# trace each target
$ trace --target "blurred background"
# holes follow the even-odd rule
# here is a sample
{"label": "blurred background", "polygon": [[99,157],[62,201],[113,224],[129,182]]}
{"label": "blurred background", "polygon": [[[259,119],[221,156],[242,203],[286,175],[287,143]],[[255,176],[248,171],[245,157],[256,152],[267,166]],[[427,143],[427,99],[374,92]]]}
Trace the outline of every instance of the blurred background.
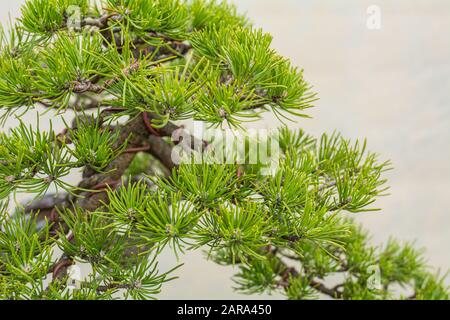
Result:
{"label": "blurred background", "polygon": [[[450,2],[446,0],[342,0],[234,0],[240,11],[246,12],[255,25],[272,34],[274,38],[273,47],[300,67],[305,69],[305,78],[313,85],[320,98],[316,108],[308,110],[313,119],[302,119],[291,127],[300,127],[315,135],[336,130],[351,139],[368,139],[370,149],[380,154],[382,159],[391,159],[396,169],[388,173],[392,195],[381,199],[375,204],[384,210],[378,212],[359,214],[357,219],[373,234],[373,243],[378,244],[387,240],[390,236],[407,241],[415,241],[417,246],[426,248],[428,262],[445,273],[450,267],[450,125]],[[205,260],[201,252],[187,254],[179,259],[185,264],[177,273],[181,278],[164,286],[160,299],[203,299],[280,298],[280,296],[243,296],[234,292],[231,277],[234,273],[232,267],[221,267]],[[13,18],[20,15],[20,6],[25,0],[0,0],[0,18],[3,25],[7,22],[9,13]],[[161,256],[160,268],[165,271],[178,263],[171,253]],[[372,5],[380,9],[380,29],[372,29],[374,12],[367,9]],[[274,126],[274,120],[270,116],[253,126],[268,128]],[[25,121],[35,122],[36,114],[30,111],[25,117]],[[62,124],[55,122],[56,129]],[[6,126],[14,126],[13,121]]]}

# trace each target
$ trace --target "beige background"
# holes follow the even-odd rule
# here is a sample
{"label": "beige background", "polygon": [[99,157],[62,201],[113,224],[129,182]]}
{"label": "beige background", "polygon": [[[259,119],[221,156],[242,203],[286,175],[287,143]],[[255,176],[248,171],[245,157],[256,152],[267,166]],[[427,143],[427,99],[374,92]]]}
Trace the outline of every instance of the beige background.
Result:
{"label": "beige background", "polygon": [[[315,134],[336,129],[351,138],[368,138],[370,148],[393,162],[396,169],[389,173],[391,196],[381,199],[377,204],[384,210],[377,213],[360,214],[358,219],[374,234],[373,241],[379,243],[388,239],[390,235],[406,240],[416,240],[417,245],[427,247],[428,262],[445,271],[450,268],[450,137],[450,2],[446,0],[380,0],[376,1],[354,0],[339,1],[333,0],[235,0],[240,10],[248,15],[255,23],[274,36],[274,47],[304,69],[306,78],[313,84],[321,99],[310,113],[315,118],[300,121],[298,125]],[[165,286],[160,298],[246,298],[233,292],[230,277],[234,271],[230,268],[220,267],[204,260],[200,253],[192,253],[180,259],[186,264],[178,273],[181,278]],[[367,9],[370,4],[378,5],[382,11],[382,30],[370,30],[366,27]],[[16,17],[21,1],[0,0],[0,20],[6,22],[9,12]],[[177,261],[169,254],[164,254],[159,264],[164,271]],[[266,127],[273,121],[264,121],[257,126]],[[36,118],[33,112],[25,116],[30,121]]]}

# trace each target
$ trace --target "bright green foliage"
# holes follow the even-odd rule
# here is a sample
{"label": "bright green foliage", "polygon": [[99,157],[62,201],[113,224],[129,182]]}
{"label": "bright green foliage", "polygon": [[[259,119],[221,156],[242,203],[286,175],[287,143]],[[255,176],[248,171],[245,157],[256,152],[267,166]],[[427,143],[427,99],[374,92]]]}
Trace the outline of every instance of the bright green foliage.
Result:
{"label": "bright green foliage", "polygon": [[1,163],[0,172],[0,199],[4,199],[12,192],[16,191],[34,193],[41,196],[52,186],[58,187],[71,192],[77,189],[72,185],[67,183],[63,178],[67,176],[72,169],[87,166],[96,170],[102,170],[125,149],[126,144],[117,149],[113,148],[113,143],[117,141],[118,134],[110,131],[107,126],[99,130],[99,124],[88,125],[82,120],[78,120],[78,127],[76,131],[68,130],[73,147],[56,136],[51,127],[49,132],[42,132],[20,122],[19,126],[11,130],[10,134],[0,133],[0,159]]}
{"label": "bright green foliage", "polygon": [[[238,126],[240,117],[250,117],[259,116],[256,112],[247,113],[261,107],[270,108],[278,115],[283,115],[279,112],[285,111],[294,115],[301,116],[301,110],[311,107],[311,103],[315,100],[315,94],[310,92],[310,86],[303,80],[302,72],[291,66],[290,62],[276,54],[270,47],[272,39],[270,35],[264,33],[260,30],[254,30],[248,27],[232,27],[219,25],[210,27],[201,32],[195,33],[191,40],[194,51],[199,57],[207,57],[213,64],[215,68],[209,78],[210,83],[199,98],[197,119],[219,124],[226,120],[231,126]],[[219,112],[216,107],[220,107]]]}
{"label": "bright green foliage", "polygon": [[67,175],[73,166],[69,161],[68,151],[56,143],[56,137],[52,131],[48,132],[41,132],[20,122],[19,126],[11,130],[10,135],[1,133],[0,138],[0,160],[2,163],[0,175],[1,180],[0,185],[0,199],[7,197],[9,193],[17,190],[41,194],[47,191],[52,184],[63,188],[67,185],[61,179]]}
{"label": "bright green foliage", "polygon": [[[337,134],[324,134],[318,138],[284,126],[272,135],[278,136],[279,158],[270,171],[261,156],[251,163],[251,151],[262,147],[265,142],[245,136],[242,158],[246,163],[218,161],[206,151],[202,153],[193,146],[196,162],[172,163],[171,152],[184,143],[184,139],[170,139],[185,131],[176,121],[195,119],[217,128],[244,128],[245,122],[258,120],[262,112],[273,112],[280,120],[306,117],[316,98],[301,71],[271,48],[272,37],[251,25],[230,3],[216,0],[105,0],[94,6],[86,0],[28,0],[22,9],[22,18],[0,35],[0,119],[4,122],[14,117],[20,121],[17,127],[0,134],[0,299],[156,299],[165,282],[174,279],[175,269],[158,271],[158,260],[161,250],[170,250],[181,260],[187,250],[205,250],[207,258],[221,265],[236,265],[235,290],[245,294],[278,293],[289,299],[314,299],[325,295],[338,299],[449,299],[445,278],[435,273],[425,263],[422,254],[411,245],[392,240],[380,247],[371,246],[367,233],[356,225],[351,216],[377,210],[374,202],[388,190],[384,173],[391,165],[366,149],[366,141],[351,142]],[[42,109],[61,117],[66,129],[60,133],[25,124],[20,117],[34,108],[39,119]],[[34,199],[23,205],[11,201],[22,192],[34,193]],[[82,175],[79,185],[68,175],[81,169]],[[71,271],[82,265],[82,278],[73,279]],[[220,140],[217,134],[201,142],[205,146]],[[277,155],[275,148],[265,146],[271,158]],[[332,277],[340,283],[331,287],[326,283]],[[9,204],[16,204],[14,215],[8,214]]]}
{"label": "bright green foliage", "polygon": [[189,19],[187,6],[181,6],[179,0],[136,1],[131,0],[106,0],[108,8],[124,16],[124,23],[130,25],[135,33],[144,35],[150,31],[157,33],[161,33],[174,39],[183,40],[187,35]]}
{"label": "bright green foliage", "polygon": [[[88,89],[90,79],[104,72],[105,67],[101,60],[96,55],[102,55],[101,38],[84,34],[80,36],[73,36],[65,34],[59,34],[53,43],[52,47],[48,48],[40,53],[40,59],[36,61],[34,89],[46,93],[40,95],[40,99],[45,99],[53,103],[60,104],[62,108],[68,105],[69,99],[74,92],[81,92]],[[42,63],[46,68],[41,67]]]}
{"label": "bright green foliage", "polygon": [[33,1],[27,1],[22,8],[22,17],[20,20],[25,30],[38,36],[47,37],[57,32],[64,27],[66,17],[70,10],[71,7],[77,7],[83,14],[88,12],[90,0],[35,0]]}
{"label": "bright green foliage", "polygon": [[111,127],[104,125],[102,126],[98,120],[94,120],[94,123],[76,118],[76,130],[68,128],[68,132],[69,138],[74,145],[74,148],[68,150],[71,155],[77,159],[80,166],[87,166],[97,171],[101,171],[103,169],[125,149],[126,143],[122,144],[119,149],[115,149],[114,145],[116,144],[119,138],[119,131],[112,131]]}

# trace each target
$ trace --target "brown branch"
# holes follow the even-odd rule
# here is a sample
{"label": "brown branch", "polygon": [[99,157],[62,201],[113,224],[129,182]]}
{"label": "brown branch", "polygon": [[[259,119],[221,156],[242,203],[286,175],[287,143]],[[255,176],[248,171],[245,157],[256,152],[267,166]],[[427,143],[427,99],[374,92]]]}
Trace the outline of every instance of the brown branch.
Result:
{"label": "brown branch", "polygon": [[[338,290],[342,285],[338,285],[332,288],[329,288],[322,283],[316,280],[312,279],[309,282],[309,286],[323,294],[327,295],[335,299],[343,299],[343,293]],[[291,277],[296,278],[294,277],[299,277],[303,276],[293,267],[287,267],[280,259],[279,261],[281,264],[280,272],[281,280],[277,283],[286,290],[290,285],[289,281]]]}
{"label": "brown branch", "polygon": [[[188,136],[191,143],[190,145],[191,149],[200,152],[204,151],[208,146],[208,141],[200,140],[194,136],[189,134],[185,131],[183,126],[178,126],[171,122],[169,122],[163,127],[158,130],[158,134],[162,137],[170,137],[175,145],[176,145],[182,142],[182,137]],[[157,118],[157,114],[147,113],[149,119]]]}
{"label": "brown branch", "polygon": [[122,152],[125,153],[136,153],[146,151],[150,151],[151,149],[151,147],[149,146],[145,146],[141,147],[129,148]]}
{"label": "brown branch", "polygon": [[129,289],[135,287],[135,286],[127,284],[107,284],[109,285],[104,285],[98,286],[96,290],[100,292],[105,292],[109,290],[116,289]]}
{"label": "brown branch", "polygon": [[[276,247],[270,245],[263,248],[263,251],[269,256],[277,261],[278,266],[275,271],[281,279],[276,283],[286,291],[290,286],[290,279],[305,276],[303,275],[293,267],[289,267],[281,258],[277,256],[280,253],[277,247]],[[323,294],[327,295],[335,299],[343,299],[343,293],[338,290],[342,285],[338,285],[332,288],[329,288],[322,283],[318,281],[313,279],[309,279],[309,286]]]}
{"label": "brown branch", "polygon": [[[135,153],[122,153],[108,165],[103,173],[97,173],[85,178],[80,182],[79,187],[83,189],[89,189],[100,184],[115,181],[119,181],[127,168],[128,168],[135,156]],[[129,148],[141,147],[146,139],[148,134],[143,123],[139,117],[138,117],[115,129],[120,131],[119,139],[116,144],[116,147],[121,147],[127,140]],[[105,193],[96,193],[91,196],[78,199],[76,205],[88,211],[95,211],[102,203],[107,201]],[[85,192],[84,195],[88,195]]]}
{"label": "brown branch", "polygon": [[320,292],[333,298],[338,299],[342,299],[343,297],[343,293],[337,289],[341,287],[341,285],[338,285],[332,288],[330,288],[326,287],[323,283],[313,280],[310,281],[310,286]]}
{"label": "brown branch", "polygon": [[[102,190],[107,188],[111,182],[118,182],[127,168],[135,157],[135,153],[124,153],[120,155],[108,165],[105,172],[95,174],[82,180],[79,185],[82,189],[98,189]],[[119,138],[117,142],[117,146],[121,146],[128,140],[128,145],[135,146],[139,146],[146,137],[141,134],[146,132],[145,128],[140,118],[136,118],[119,128],[120,132]],[[106,192],[84,192],[73,200],[73,205],[84,210],[92,212],[96,210],[104,204],[108,202],[108,197]],[[59,262],[52,267],[50,272],[53,272],[53,282],[57,279],[62,279],[67,273],[68,267],[73,264],[73,260],[69,257],[63,256]],[[61,229],[66,227],[59,223]],[[51,209],[52,213],[55,210]]]}
{"label": "brown branch", "polygon": [[75,263],[72,259],[63,256],[60,260],[53,265],[47,272],[52,273],[52,282],[59,280],[61,280],[67,273],[68,268]]}
{"label": "brown branch", "polygon": [[81,22],[81,27],[87,26],[96,27],[100,29],[103,29],[108,27],[108,22],[111,20],[117,20],[121,18],[121,15],[120,15],[116,13],[111,13],[109,14],[105,14],[100,17],[96,18],[92,17],[88,17],[84,18]]}
{"label": "brown branch", "polygon": [[149,118],[149,116],[148,112],[143,112],[142,115],[143,121],[146,127],[146,128],[149,132],[151,134],[156,136],[160,136],[160,133],[152,126],[151,121]]}
{"label": "brown branch", "polygon": [[149,136],[147,141],[150,147],[149,153],[159,160],[167,169],[171,171],[176,165],[172,159],[172,153],[173,147],[167,142],[163,138],[155,136]]}
{"label": "brown branch", "polygon": [[[172,154],[172,145],[165,141],[163,137],[150,134],[149,133],[145,124],[141,117],[137,117],[123,125],[119,125],[113,129],[119,131],[119,138],[116,143],[116,147],[120,147],[127,141],[129,148],[115,159],[105,168],[105,172],[100,173],[96,173],[84,178],[79,184],[80,190],[77,198],[69,195],[48,196],[39,201],[34,202],[27,207],[28,212],[38,210],[42,210],[45,214],[47,218],[49,217],[54,221],[58,220],[56,208],[77,207],[87,211],[94,211],[108,202],[108,196],[105,190],[110,187],[120,183],[122,176],[133,160],[137,151],[145,151],[150,153],[161,162],[164,166],[170,170],[176,167],[171,158]],[[73,258],[64,256],[50,268],[49,273],[52,273],[54,281],[64,278],[70,265],[74,263]],[[63,222],[54,223],[55,230],[54,233],[59,235],[59,231],[64,231],[68,236],[69,241],[73,241],[73,235]],[[160,130],[163,136],[169,136],[177,130],[184,130],[181,128],[170,123]]]}

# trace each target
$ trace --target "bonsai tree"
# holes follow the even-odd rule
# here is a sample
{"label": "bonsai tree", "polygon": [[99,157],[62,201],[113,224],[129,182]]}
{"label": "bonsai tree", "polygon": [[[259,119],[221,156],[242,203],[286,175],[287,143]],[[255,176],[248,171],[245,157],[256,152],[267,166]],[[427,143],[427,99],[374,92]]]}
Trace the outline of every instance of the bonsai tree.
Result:
{"label": "bonsai tree", "polygon": [[[0,298],[5,299],[107,299],[120,298],[143,299],[156,298],[164,283],[175,278],[172,270],[159,271],[156,263],[163,248],[170,248],[181,262],[186,250],[205,250],[209,259],[218,264],[235,266],[238,271],[234,278],[237,290],[245,293],[280,292],[289,299],[306,299],[327,296],[337,299],[447,299],[450,295],[444,279],[426,265],[421,253],[411,245],[392,240],[382,247],[372,247],[366,233],[352,221],[352,216],[376,209],[373,201],[386,193],[384,173],[391,165],[366,150],[366,141],[352,142],[336,134],[313,137],[302,131],[289,129],[290,121],[298,121],[317,99],[299,69],[271,49],[271,36],[256,28],[231,5],[219,1],[141,0],[107,0],[94,4],[87,0],[28,0],[22,8],[22,17],[2,33],[0,60],[0,109],[2,122],[16,118],[18,126],[0,135]],[[285,124],[263,137],[246,134],[245,122],[258,120],[264,112],[273,112]],[[21,120],[21,115],[31,111],[39,117],[46,111],[64,122],[66,130],[40,129],[39,122],[28,124]],[[194,120],[218,131],[206,138],[189,132],[179,121]],[[243,136],[240,150],[230,148],[229,140],[219,138],[221,131]],[[30,193],[34,197],[25,203],[14,200],[17,193]],[[81,173],[80,182],[73,178],[76,171]],[[82,264],[83,277],[76,276]]]}

